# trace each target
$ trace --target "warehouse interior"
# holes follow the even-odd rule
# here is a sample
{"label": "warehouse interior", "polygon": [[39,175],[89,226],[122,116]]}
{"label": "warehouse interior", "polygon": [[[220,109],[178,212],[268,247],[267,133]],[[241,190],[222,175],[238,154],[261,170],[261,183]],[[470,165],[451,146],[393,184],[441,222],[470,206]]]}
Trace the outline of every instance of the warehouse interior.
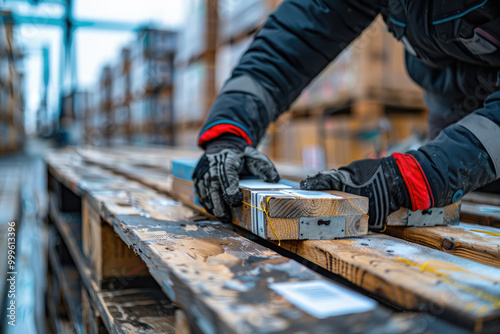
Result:
{"label": "warehouse interior", "polygon": [[[303,194],[298,188],[301,180],[320,171],[340,168],[360,159],[379,159],[421,148],[427,141],[429,114],[423,89],[410,78],[405,63],[405,43],[395,38],[380,15],[302,90],[298,98],[268,128],[256,148],[273,162],[281,178],[279,186],[244,186],[253,180],[241,180],[243,205],[232,209],[232,223],[223,222],[200,201],[196,175],[198,161],[204,153],[200,138],[217,96],[271,14],[283,4],[294,0],[0,0],[0,315],[0,333],[500,333],[500,183],[493,183],[454,198],[452,203],[422,210],[402,207],[385,218],[383,229],[372,230],[368,217],[371,199],[347,191]],[[321,6],[345,1],[309,1]]]}

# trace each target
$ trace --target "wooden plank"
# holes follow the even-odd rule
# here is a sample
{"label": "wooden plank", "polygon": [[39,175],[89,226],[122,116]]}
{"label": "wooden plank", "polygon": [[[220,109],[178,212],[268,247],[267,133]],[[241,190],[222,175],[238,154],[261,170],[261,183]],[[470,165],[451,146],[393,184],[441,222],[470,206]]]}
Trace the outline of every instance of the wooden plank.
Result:
{"label": "wooden plank", "polygon": [[[405,208],[401,208],[387,217],[387,226],[416,226],[417,224],[420,226],[429,226],[452,225],[457,225],[460,220],[460,213],[461,201],[456,202],[443,208],[434,208],[423,211],[415,211]],[[427,221],[425,219],[427,215],[432,212],[437,215],[436,219]]]}
{"label": "wooden plank", "polygon": [[113,228],[103,221],[98,212],[88,205],[86,201],[83,201],[82,209],[83,231],[83,248],[84,254],[91,269],[92,277],[96,282],[98,287],[102,287],[103,281],[111,279],[144,276],[150,276],[143,261],[114,233]]}
{"label": "wooden plank", "polygon": [[[196,248],[191,247],[187,248],[188,254],[182,252],[182,248],[179,252],[184,255],[176,261],[176,273],[175,288],[169,286],[167,283],[172,284],[173,277],[169,276],[165,277],[164,268],[169,268],[164,262],[157,262],[149,266],[152,272],[162,276],[161,281],[165,290],[176,292],[175,296],[179,296],[176,301],[183,300],[181,304],[187,304],[191,310],[191,321],[193,321],[193,309],[196,315],[200,313],[196,310],[200,307],[199,303],[206,304],[203,300],[199,301],[198,292],[194,295],[186,296],[184,290],[190,291],[195,284],[192,285],[184,283],[187,285],[180,284],[179,290],[177,291],[178,284],[177,280],[185,281],[185,277],[183,280],[180,278],[185,275],[184,272],[186,267],[191,267],[189,259],[195,263],[199,263],[196,272],[191,273],[191,280],[207,279],[205,275],[200,276],[200,265],[206,266],[204,258],[205,247],[209,247],[213,243],[215,250],[223,246],[228,247],[234,242],[239,240],[232,240],[235,235],[237,239],[243,239],[245,242],[238,251],[238,244],[235,250],[229,249],[228,254],[218,254],[214,254],[213,259],[216,262],[213,265],[212,274],[216,277],[221,275],[220,270],[225,267],[225,262],[230,261],[231,266],[236,266],[238,269],[246,258],[251,264],[255,261],[262,262],[261,265],[266,266],[266,262],[269,261],[272,263],[276,260],[274,257],[269,258],[266,253],[268,251],[256,250],[252,251],[252,243],[238,236],[233,232],[229,230],[233,235],[226,238],[222,239],[220,234],[218,238],[203,238],[207,240],[199,245],[193,244]],[[198,217],[195,212],[182,208],[179,204],[174,205],[175,202],[162,196],[156,195],[152,191],[145,189],[145,194],[138,195],[134,192],[127,193],[128,197],[124,198],[119,195],[122,192],[120,184],[117,188],[114,188],[115,183],[104,186],[105,191],[97,192],[93,198],[98,203],[95,207],[101,210],[115,210],[125,212],[130,214],[130,210],[125,207],[125,202],[134,203],[137,209],[139,215],[125,216],[125,219],[118,224],[120,228],[122,238],[126,237],[129,238],[132,234],[132,230],[136,233],[149,233],[154,232],[154,228],[148,228],[151,224],[151,219],[145,216],[155,217],[158,219],[163,219],[160,226],[156,222],[156,229],[161,235],[165,228],[164,224],[172,219],[185,221],[192,217]],[[250,309],[257,309],[248,300],[246,304],[237,303],[239,299],[236,295],[231,305],[225,300],[239,288],[243,283],[236,279],[228,282],[224,274],[224,278],[218,279],[216,285],[221,289],[227,282],[228,286],[234,285],[236,288],[230,289],[226,292],[222,290],[222,295],[217,298],[222,303],[218,307],[228,308],[227,312],[222,312],[224,318],[228,317],[232,319],[223,319],[222,324],[228,321],[234,323],[233,318],[239,320],[245,327],[250,326],[252,329],[252,325],[247,324],[243,316],[237,309],[230,309],[233,307],[243,307],[247,304]],[[147,262],[150,257],[154,257],[156,261],[162,261],[163,256],[159,251],[165,248],[163,245],[165,240],[160,239],[155,243],[151,243],[152,235],[147,238],[142,240],[141,255],[145,254],[147,249],[156,249],[153,254],[146,253],[144,258]],[[198,318],[197,322],[207,327],[202,321],[216,322],[216,328],[223,326],[217,318],[220,316],[221,312],[214,313],[212,305],[211,311],[203,311],[204,316],[207,312],[213,320],[208,320],[204,317]],[[272,292],[267,288],[264,292],[267,297],[260,303],[261,307],[267,307],[269,300],[269,295]],[[276,262],[282,262],[291,263],[292,270],[296,265],[300,267],[294,270],[301,272],[303,267],[290,260],[284,259]],[[298,278],[302,276],[313,278],[319,277],[311,272],[307,272],[303,274],[296,274],[291,276]],[[133,218],[143,220],[134,228],[124,222],[128,221],[135,219]],[[113,195],[114,200],[112,202],[108,201],[107,205],[100,201],[110,195],[112,191],[116,191]],[[174,233],[171,237],[177,238],[179,223],[175,223],[171,227]],[[247,264],[247,270],[259,269],[260,266]],[[309,318],[309,327],[314,318],[311,316],[305,316],[305,312],[301,311],[301,316]],[[280,301],[280,304],[283,303],[293,310],[298,309],[285,301]],[[100,216],[107,217],[111,217],[111,212],[105,211],[106,213],[102,212]],[[362,317],[368,319],[372,319],[373,315],[369,311],[368,315],[363,314]],[[197,225],[190,227],[182,228],[182,230],[188,231],[191,229],[198,229]],[[249,276],[247,284],[251,284],[257,278]],[[275,275],[281,276],[283,272],[283,270],[275,270]],[[138,241],[128,243],[131,245],[139,245]],[[184,214],[184,219],[180,220],[179,214]],[[265,285],[269,284],[263,277],[262,281]],[[210,289],[206,292],[209,294],[216,292]],[[288,280],[288,276],[280,278],[282,280]],[[277,322],[283,324],[283,319]],[[187,299],[179,298],[184,295]],[[192,255],[197,259],[190,259]],[[260,310],[259,314],[266,314]],[[261,290],[262,288],[257,287],[257,290]],[[150,205],[155,202],[157,205]],[[193,306],[193,301],[197,301],[194,305]],[[127,185],[131,182],[126,181]],[[164,210],[159,209],[163,206]],[[217,226],[221,223],[215,223]],[[131,196],[130,200],[126,199]],[[232,254],[237,251],[236,255]],[[217,232],[216,228],[213,232]],[[215,245],[219,242],[219,246]],[[272,264],[268,264],[268,266],[272,266]],[[121,205],[116,204],[121,202]],[[183,239],[178,240],[182,242]],[[261,274],[255,273],[259,276]]]}
{"label": "wooden plank", "polygon": [[[370,240],[366,237],[359,239],[347,239],[347,246],[340,255],[337,251],[329,251],[319,248],[318,244],[324,246],[321,241],[293,242],[284,242],[284,247],[315,263],[340,275],[383,298],[407,309],[418,309],[423,306],[428,306],[437,303],[441,305],[443,300],[448,300],[444,304],[445,316],[451,317],[456,313],[460,314],[462,323],[471,328],[480,329],[487,317],[475,314],[478,309],[464,310],[465,305],[470,308],[473,302],[483,306],[480,298],[462,291],[453,286],[457,281],[453,280],[452,283],[444,284],[439,281],[440,277],[434,278],[434,289],[425,290],[417,289],[410,285],[403,285],[392,278],[388,280],[385,271],[373,273],[371,280],[356,280],[349,276],[351,271],[363,273],[370,272],[373,266],[370,262],[385,261],[389,253],[370,249],[366,251],[372,255],[370,261],[358,263],[358,258],[354,254],[359,251],[359,247],[364,248],[360,240]],[[406,271],[413,279],[414,284],[425,287],[429,282],[429,273],[418,271],[414,273],[408,269],[408,264],[397,260],[393,264],[397,270]],[[419,246],[392,239],[392,247],[402,249],[408,249],[414,252],[422,251],[429,252],[427,259],[439,258],[445,254],[427,249],[412,249]],[[453,302],[449,302],[449,288],[457,297]],[[463,309],[455,310],[456,301],[462,299],[461,305]],[[338,242],[330,242],[333,248],[346,243]],[[344,266],[331,266],[332,262],[344,263]],[[494,304],[488,306],[491,312],[495,313]],[[378,281],[386,282],[378,289]],[[453,257],[446,260],[453,262],[457,259]],[[467,267],[471,263],[465,262],[463,266]],[[482,267],[482,271],[487,271],[488,267]],[[473,286],[472,280],[468,280],[468,284]],[[345,273],[338,268],[344,267]]]}
{"label": "wooden plank", "polygon": [[[323,280],[321,277],[295,262],[278,255],[241,237],[224,225],[217,222],[189,222],[189,216],[179,222],[168,218],[165,212],[155,214],[164,216],[163,220],[153,220],[144,216],[121,214],[120,207],[116,205],[116,195],[112,195],[112,188],[107,188],[107,192],[89,191],[86,197],[94,206],[100,208],[101,215],[111,221],[117,232],[126,242],[138,249],[153,275],[161,284],[166,293],[185,309],[201,329],[211,332],[240,332],[242,327],[260,333],[266,326],[277,326],[285,328],[307,328],[314,332],[315,328],[339,322],[335,317],[319,320],[308,314],[276,294],[268,286],[273,283],[295,281]],[[129,203],[156,202],[163,196],[151,194],[146,188],[144,194],[136,193],[129,194]],[[251,321],[238,311],[242,309],[248,309],[248,313],[260,314],[265,320],[265,325]],[[373,312],[340,316],[340,318],[360,317],[360,323],[371,322]],[[153,214],[154,209],[135,205],[148,215]],[[164,197],[164,202],[169,201],[168,207],[172,210],[172,200]],[[289,310],[294,314],[293,318],[289,317],[283,310]],[[268,309],[270,305],[276,304],[277,309]],[[265,270],[267,279],[261,276]]]}
{"label": "wooden plank", "polygon": [[385,233],[395,237],[436,249],[467,259],[493,267],[500,268],[500,229],[486,226],[480,226],[473,224],[461,223],[456,226],[440,226],[423,228],[411,227],[387,227]]}
{"label": "wooden plank", "polygon": [[[233,223],[267,240],[331,239],[344,237],[365,235],[368,231],[368,218],[365,214],[368,210],[368,198],[340,192],[321,192],[305,191],[293,188],[277,189],[270,188],[274,185],[262,182],[262,185],[252,189],[246,187],[246,181],[255,182],[251,180],[243,180],[240,187],[243,195],[243,205],[233,209]],[[182,179],[174,177],[172,183],[172,189],[171,193],[185,204],[200,211],[205,212],[201,206],[196,204],[192,181]],[[312,222],[318,225],[314,233],[304,233],[299,231],[306,225],[300,221],[304,217],[309,218],[318,217],[317,222]],[[341,225],[340,235],[336,234],[338,229],[334,229],[334,224]],[[264,207],[268,214],[261,211]],[[333,217],[338,217],[338,219],[329,219]]]}
{"label": "wooden plank", "polygon": [[190,334],[191,332],[189,322],[185,314],[182,310],[177,310],[175,313],[175,332],[178,334]]}
{"label": "wooden plank", "polygon": [[415,244],[399,240],[383,234],[372,234],[364,237],[331,241],[282,241],[282,247],[342,277],[374,294],[407,310],[425,309],[426,311],[467,327],[479,333],[500,325],[500,270]]}
{"label": "wooden plank", "polygon": [[467,202],[463,202],[461,207],[460,220],[464,222],[476,223],[482,225],[500,227],[500,206],[489,205]]}
{"label": "wooden plank", "polygon": [[[276,299],[275,294],[267,287],[275,276],[285,280],[304,279],[302,275],[297,276],[297,272],[308,274],[308,270],[294,262],[280,256],[262,246],[258,246],[236,234],[224,224],[206,221],[196,223],[197,215],[193,212],[180,220],[177,210],[180,206],[173,206],[171,199],[148,198],[138,193],[127,193],[127,201],[139,211],[138,215],[120,215],[119,209],[124,206],[116,205],[115,200],[124,201],[123,197],[118,196],[120,184],[116,181],[117,190],[104,183],[95,187],[110,191],[91,191],[86,195],[94,207],[99,209],[101,216],[112,222],[115,230],[126,243],[137,249],[166,293],[173,297],[178,304],[187,305],[186,311],[192,323],[202,324],[202,328],[214,330],[219,329],[230,332],[247,328],[254,331],[269,331],[270,327],[262,328],[262,321],[266,324],[280,324],[292,322],[294,329],[314,332],[331,320],[312,320],[300,310],[296,313],[296,308],[281,298],[277,308],[282,311],[277,315],[273,306],[270,311],[265,305],[276,305],[269,302],[269,298]],[[349,320],[343,317],[333,317],[331,326],[337,326],[339,331],[347,330],[346,323],[358,322],[360,332],[365,327],[369,317],[361,320],[354,314]],[[381,332],[398,332],[393,328],[387,330],[387,326],[395,326],[389,318],[378,316],[377,325],[370,330],[378,331],[377,326],[386,326]],[[262,320],[257,323],[240,313],[241,307],[245,308],[245,314],[258,314]],[[159,212],[153,207],[145,205],[152,202],[163,202],[166,208]],[[435,328],[436,324],[443,325],[430,316],[431,321],[426,322],[426,328]],[[292,320],[287,318],[290,307],[295,315]],[[298,265],[297,270],[283,269],[289,265],[293,267]],[[258,278],[265,271],[268,279]],[[153,221],[148,216],[164,217]],[[144,189],[149,195],[151,190]],[[132,181],[129,186],[135,187]],[[176,218],[168,218],[169,214]],[[396,327],[404,325],[400,322]],[[256,288],[255,282],[260,282]],[[338,318],[343,318],[341,324]],[[234,276],[233,271],[239,274]]]}
{"label": "wooden plank", "polygon": [[[84,289],[88,295],[87,299],[89,299],[87,304],[82,304],[84,327],[93,331],[97,328],[102,328],[102,322],[110,333],[132,333],[126,328],[136,328],[134,324],[135,319],[130,319],[132,325],[128,325],[125,320],[115,321],[105,301],[106,294],[108,291],[99,287],[95,281],[91,279],[92,272],[86,263],[82,250],[75,241],[79,227],[81,232],[81,217],[71,213],[63,213],[57,210],[56,201],[53,196],[49,204],[50,210],[50,215],[63,239],[75,264],[83,284]],[[171,312],[171,307],[164,302],[161,302],[151,310],[151,314],[148,318],[149,333],[161,333],[165,326],[174,326],[172,318],[164,315]],[[124,278],[120,278],[120,282],[123,286],[131,283],[130,279]],[[151,292],[156,283],[153,281],[145,291],[147,294]],[[126,289],[121,288],[116,290],[123,294],[127,293]],[[105,315],[102,318],[96,319],[94,314]],[[160,323],[163,324],[157,329],[153,326]],[[158,311],[158,305],[162,307],[162,312]],[[130,314],[133,314],[134,310],[129,308]],[[160,300],[165,300],[164,294]],[[155,291],[160,291],[158,287]]]}
{"label": "wooden plank", "polygon": [[[275,331],[281,331],[282,326],[289,331],[305,330],[309,332],[315,332],[325,326],[338,326],[339,331],[346,330],[345,324],[356,320],[362,332],[369,317],[365,312],[362,319],[357,319],[360,315],[355,314],[324,319],[316,319],[275,295],[269,288],[270,282],[297,280],[301,281],[321,278],[297,263],[282,257],[264,247],[256,245],[236,234],[224,224],[209,221],[193,222],[187,216],[184,221],[176,222],[163,213],[164,219],[152,221],[145,217],[154,214],[152,208],[141,207],[142,216],[122,215],[114,202],[116,198],[109,187],[106,192],[89,191],[87,195],[89,202],[95,201],[94,205],[100,208],[102,217],[109,219],[122,239],[139,250],[141,255],[149,267],[152,274],[162,285],[164,291],[183,307],[190,317],[190,321],[198,324],[202,330],[210,332],[238,332],[245,328],[254,332],[268,331],[270,327],[262,328],[263,322],[268,326],[278,326]],[[152,196],[146,190],[144,194],[129,194],[129,203],[147,202],[145,197]],[[256,323],[242,314],[237,310],[246,309],[246,314],[257,314],[264,319]],[[390,320],[378,314],[378,327]],[[289,310],[295,310],[293,319],[288,318]],[[159,201],[155,196],[148,201]],[[265,271],[267,279],[260,276]],[[168,205],[172,211],[171,199]],[[436,325],[430,322],[429,327]]]}

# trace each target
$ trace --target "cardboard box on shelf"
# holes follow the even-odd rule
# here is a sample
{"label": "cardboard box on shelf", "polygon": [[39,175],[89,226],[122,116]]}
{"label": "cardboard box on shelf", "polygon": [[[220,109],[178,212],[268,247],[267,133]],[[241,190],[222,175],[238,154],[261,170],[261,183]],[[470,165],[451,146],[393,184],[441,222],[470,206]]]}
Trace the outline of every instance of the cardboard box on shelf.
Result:
{"label": "cardboard box on shelf", "polygon": [[141,56],[143,58],[161,58],[167,55],[172,55],[176,52],[177,40],[177,33],[173,31],[151,28],[144,28],[138,31],[136,40],[133,45],[133,57]]}
{"label": "cardboard box on shelf", "polygon": [[353,161],[370,157],[375,157],[386,154],[388,148],[416,134],[423,134],[426,130],[426,109],[417,109],[412,112],[404,110],[385,113],[383,108],[377,104],[364,106],[368,109],[372,108],[374,112],[344,114],[325,118],[319,117],[298,118],[284,117],[278,120],[271,132],[271,142],[267,151],[273,159],[301,164],[305,167],[315,166],[320,170],[323,165],[328,169],[347,165]]}
{"label": "cardboard box on shelf", "polygon": [[134,58],[131,64],[130,80],[131,90],[135,97],[140,97],[144,95],[149,91],[163,87],[170,86],[173,82],[173,74],[174,70],[173,65],[173,55],[169,55],[162,58],[146,58],[140,57]]}
{"label": "cardboard box on shelf", "polygon": [[209,52],[215,52],[217,30],[218,12],[217,0],[189,0],[186,4],[189,14],[185,24],[179,32],[178,36],[177,51],[175,58],[176,67],[180,65],[186,66],[192,61]]}

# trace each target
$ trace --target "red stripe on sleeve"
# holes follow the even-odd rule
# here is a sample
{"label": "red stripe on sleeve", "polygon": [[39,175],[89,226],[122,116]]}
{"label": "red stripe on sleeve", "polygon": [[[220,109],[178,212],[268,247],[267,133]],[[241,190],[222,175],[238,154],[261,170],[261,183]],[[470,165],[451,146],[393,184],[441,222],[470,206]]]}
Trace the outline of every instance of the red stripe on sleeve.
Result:
{"label": "red stripe on sleeve", "polygon": [[395,159],[403,177],[408,190],[412,205],[411,210],[415,211],[420,210],[426,210],[434,205],[434,200],[432,194],[432,192],[427,179],[422,168],[415,158],[409,154],[393,153],[392,156]]}
{"label": "red stripe on sleeve", "polygon": [[253,145],[252,141],[246,133],[246,132],[234,125],[228,124],[219,124],[210,128],[203,133],[200,137],[198,143],[199,146],[208,141],[216,138],[222,135],[227,133],[234,134],[242,138],[251,146]]}

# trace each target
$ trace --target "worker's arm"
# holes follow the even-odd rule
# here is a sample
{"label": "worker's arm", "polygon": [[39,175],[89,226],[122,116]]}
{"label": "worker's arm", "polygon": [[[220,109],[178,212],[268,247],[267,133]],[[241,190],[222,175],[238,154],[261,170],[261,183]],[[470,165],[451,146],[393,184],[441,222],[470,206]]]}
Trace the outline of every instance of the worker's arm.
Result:
{"label": "worker's arm", "polygon": [[338,170],[321,172],[302,181],[301,186],[309,190],[330,189],[341,190],[370,197],[369,212],[370,227],[381,230],[385,224],[385,218],[401,206],[417,210],[424,210],[434,207],[442,207],[460,200],[464,194],[492,182],[500,177],[500,89],[486,99],[484,106],[455,124],[444,129],[437,138],[417,150],[402,154],[394,154],[390,157],[374,160],[360,160]]}
{"label": "worker's arm", "polygon": [[[378,12],[378,1],[360,0],[285,0],[276,11],[272,14],[240,61],[214,103],[199,137],[198,145],[207,150],[193,174],[198,200],[210,211],[223,220],[231,220],[229,205],[241,205],[241,194],[237,186],[240,172],[250,163],[260,166],[257,170],[271,169],[269,179],[275,181],[279,179],[273,167],[262,154],[258,154],[254,149],[262,138],[269,124],[277,118],[294,101],[309,82],[373,21]],[[252,168],[245,168],[252,173]]]}

